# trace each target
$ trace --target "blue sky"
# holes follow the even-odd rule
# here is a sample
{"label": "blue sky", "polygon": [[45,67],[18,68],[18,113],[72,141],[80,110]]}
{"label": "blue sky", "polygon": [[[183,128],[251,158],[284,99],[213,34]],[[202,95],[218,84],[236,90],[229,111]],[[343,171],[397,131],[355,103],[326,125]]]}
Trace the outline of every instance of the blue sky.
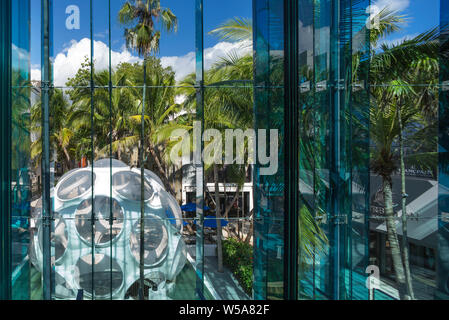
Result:
{"label": "blue sky", "polygon": [[[88,54],[90,49],[90,0],[54,0],[53,17],[54,21],[53,30],[53,47],[55,66],[55,81],[60,85],[76,71],[84,56]],[[164,65],[171,65],[180,75],[184,75],[194,70],[193,55],[195,48],[194,37],[195,23],[194,8],[195,0],[161,0],[161,6],[171,8],[179,20],[178,32],[174,34],[163,34],[159,53]],[[252,0],[204,0],[204,14],[206,66],[210,65],[215,58],[231,50],[241,50],[239,46],[221,42],[216,38],[206,33],[228,19],[236,16],[243,17],[252,17]],[[372,2],[382,7],[387,3],[407,15],[409,19],[401,31],[389,37],[386,41],[393,42],[416,35],[437,25],[439,20],[439,6],[440,0],[376,0]],[[108,0],[93,0],[93,23],[95,46],[95,60],[100,67],[106,67],[108,59],[107,54],[109,45],[108,38]],[[122,61],[134,62],[138,60],[137,55],[124,49],[123,27],[118,24],[117,13],[124,0],[111,0],[112,10],[111,22],[112,26],[111,30],[113,58],[113,66]],[[32,68],[37,75],[40,62],[40,41],[41,28],[40,24],[41,14],[40,10],[41,0],[31,0],[31,27],[32,33],[31,52]],[[64,26],[67,16],[65,12],[68,5],[77,5],[80,10],[81,26],[79,30],[69,30]]]}
{"label": "blue sky", "polygon": [[407,16],[407,23],[403,25],[401,30],[388,38],[387,41],[392,41],[392,42],[415,36],[423,32],[439,25],[440,13],[440,0],[378,0],[379,6],[383,6],[386,2],[393,6],[393,8],[399,9],[401,13]]}
{"label": "blue sky", "polygon": [[[90,0],[55,0],[53,4],[53,56],[57,61],[59,53],[68,55],[67,50],[82,39],[90,39]],[[163,33],[160,45],[159,57],[166,57],[167,64],[176,62],[186,69],[190,63],[191,59],[176,60],[175,57],[184,57],[195,50],[195,0],[161,0],[161,6],[170,8],[178,18],[178,32],[170,34]],[[219,44],[219,39],[208,34],[209,31],[228,19],[236,16],[243,17],[252,17],[252,0],[228,0],[224,2],[220,0],[206,0],[204,6],[205,49],[219,45],[209,55],[217,55],[229,49]],[[93,28],[94,40],[103,43],[108,49],[109,45],[108,26],[109,22],[108,11],[108,0],[93,0]],[[117,13],[125,0],[111,0],[111,25],[112,51],[119,53],[125,51],[123,38],[124,28],[118,22]],[[31,46],[32,66],[37,67],[40,63],[40,0],[32,0],[32,42]],[[65,23],[68,15],[64,12],[69,5],[75,5],[79,7],[81,21],[79,30],[67,30]],[[106,58],[100,46],[94,54],[96,62]],[[131,52],[132,57],[122,55],[116,57],[132,62],[137,58],[137,54]],[[58,73],[56,64],[54,73]],[[181,71],[184,75],[187,69]]]}

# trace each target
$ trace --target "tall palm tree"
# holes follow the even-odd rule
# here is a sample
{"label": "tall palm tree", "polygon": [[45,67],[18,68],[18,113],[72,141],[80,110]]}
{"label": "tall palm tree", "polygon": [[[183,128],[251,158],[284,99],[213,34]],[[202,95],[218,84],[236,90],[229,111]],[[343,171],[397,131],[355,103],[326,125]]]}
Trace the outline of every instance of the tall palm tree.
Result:
{"label": "tall palm tree", "polygon": [[[234,51],[225,56],[220,58],[205,75],[205,82],[211,86],[205,93],[205,127],[220,128],[253,128],[254,123],[253,112],[253,91],[252,87],[253,71],[253,58],[250,54],[241,56]],[[317,252],[321,252],[327,242],[327,238],[307,208],[302,208],[301,213],[301,238],[299,242],[304,253],[301,257],[303,267]],[[229,20],[210,32],[223,40],[242,43],[242,46],[251,45],[253,32],[251,19],[237,18]],[[195,83],[195,74],[190,74],[180,82],[180,94],[186,96],[184,109],[195,110],[195,91],[192,87]],[[273,64],[272,69],[274,76],[282,76],[282,60],[278,59]],[[220,207],[218,194],[215,194],[216,207]],[[212,166],[215,178],[217,174],[218,166]],[[215,190],[218,190],[218,179],[214,178]],[[221,227],[217,222],[217,233],[221,234]],[[220,270],[220,251],[218,247],[218,259]],[[240,174],[240,178],[244,177],[246,170]],[[218,246],[220,246],[220,237],[218,236]],[[219,209],[216,218],[220,217]]]}
{"label": "tall palm tree", "polygon": [[[125,28],[125,37],[127,47],[137,50],[140,56],[144,56],[143,69],[143,97],[141,107],[141,121],[140,156],[141,176],[144,177],[144,167],[145,157],[144,153],[145,145],[144,137],[145,125],[145,108],[147,84],[146,82],[147,60],[148,56],[152,53],[156,53],[159,49],[159,43],[161,35],[161,31],[157,29],[157,22],[160,21],[160,26],[168,32],[176,31],[177,27],[177,18],[169,8],[161,8],[160,0],[135,0],[125,2],[120,10],[118,15],[120,23],[130,28]],[[141,242],[140,255],[140,297],[144,300],[144,264],[143,260],[144,250],[143,246],[144,240],[144,202],[141,200],[140,238]],[[141,178],[141,194],[144,195],[144,182]],[[150,146],[150,150],[154,153],[154,149]]]}
{"label": "tall palm tree", "polygon": [[[440,32],[435,28],[413,38],[392,46],[382,45],[379,52],[372,51],[371,66],[371,93],[377,106],[377,110],[371,113],[371,135],[376,146],[372,160],[374,171],[382,177],[388,238],[392,249],[392,256],[399,292],[401,299],[414,299],[414,295],[410,270],[407,235],[406,187],[405,182],[405,161],[416,167],[429,169],[435,165],[436,155],[436,149],[429,151],[425,149],[431,147],[436,148],[436,132],[426,136],[422,132],[432,133],[431,129],[435,127],[430,119],[437,111],[436,87],[431,86],[422,88],[415,86],[423,80],[421,74],[433,78],[429,83],[437,81],[439,49],[438,37]],[[392,200],[391,177],[399,167],[401,174],[402,206],[402,242],[400,247],[396,231]],[[403,150],[407,139],[416,145],[420,140],[423,147],[412,155],[406,155]],[[416,128],[406,138],[404,134],[406,128],[412,126]],[[395,143],[399,143],[399,152],[395,151]],[[399,166],[397,163],[399,157]]]}
{"label": "tall palm tree", "polygon": [[[432,85],[413,91],[410,86],[419,81],[419,75],[431,75],[427,81],[418,83],[431,83],[437,81],[438,51],[437,30],[430,30],[410,40],[405,40],[400,44],[390,47],[383,45],[379,46],[379,42],[388,35],[400,30],[400,25],[406,21],[406,17],[386,8],[379,13],[379,28],[370,30],[371,57],[370,62],[372,89],[371,94],[376,105],[371,107],[370,120],[371,138],[376,146],[376,151],[372,151],[372,169],[383,178],[383,187],[387,224],[387,231],[390,241],[398,286],[401,298],[413,298],[407,245],[407,217],[405,201],[405,171],[404,160],[410,165],[422,168],[431,168],[435,161],[435,152],[427,149],[435,143],[431,137],[435,138],[435,133],[429,135],[434,125],[428,119],[435,115],[437,109],[434,89]],[[399,158],[402,181],[401,185],[403,194],[402,215],[403,236],[402,241],[402,255],[396,232],[392,207],[392,198],[391,177],[397,167],[397,158]],[[233,19],[211,32],[218,35],[224,40],[230,40],[241,41],[252,38],[252,29],[249,21],[241,19]],[[313,173],[313,160],[314,148],[308,147],[309,141],[300,141],[303,156],[311,158],[305,161],[304,165],[311,164],[310,168]],[[404,155],[404,144],[412,145],[412,143],[422,148],[412,155]],[[311,110],[304,110],[302,123],[307,126],[312,118],[309,114]],[[357,73],[360,66],[360,57],[354,55],[353,72]],[[414,125],[417,127],[413,134],[409,134],[404,138],[404,128]],[[386,90],[380,86],[376,88],[375,84],[384,84],[390,81],[390,91]],[[399,156],[395,150],[395,145],[399,141]],[[312,180],[320,182],[320,177],[316,177]],[[421,114],[426,114],[427,120],[422,118]],[[308,210],[303,210],[301,214],[307,214]],[[308,230],[315,230],[312,224]],[[305,251],[311,253],[306,246]],[[428,147],[423,151],[423,145]],[[305,127],[305,132],[310,131]]]}
{"label": "tall palm tree", "polygon": [[[63,163],[63,167],[69,171],[72,167],[72,162],[74,154],[74,132],[71,127],[69,121],[70,115],[73,111],[72,107],[67,99],[64,95],[62,90],[58,89],[53,89],[50,95],[50,124],[51,128],[50,141],[51,146],[56,154],[57,159]],[[31,147],[31,159],[35,160],[40,158],[42,151],[42,142],[40,133],[41,127],[41,102],[40,100],[31,107],[31,131],[36,135],[37,139],[32,142]]]}

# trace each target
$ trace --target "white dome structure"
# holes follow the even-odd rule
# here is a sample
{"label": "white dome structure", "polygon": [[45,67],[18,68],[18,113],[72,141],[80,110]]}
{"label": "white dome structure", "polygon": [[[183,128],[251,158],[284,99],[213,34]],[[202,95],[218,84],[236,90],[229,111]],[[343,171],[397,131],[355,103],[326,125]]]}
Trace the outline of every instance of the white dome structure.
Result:
{"label": "white dome structure", "polygon": [[[141,195],[141,182],[140,169],[129,167],[119,160],[113,160],[110,168],[111,159],[103,159],[94,163],[92,167],[80,168],[68,172],[60,179],[54,190],[53,197],[53,214],[54,220],[51,238],[52,262],[54,266],[55,298],[64,299],[75,298],[78,290],[82,289],[86,298],[109,299],[111,292],[114,299],[138,298],[134,289],[139,280]],[[165,190],[160,179],[151,171],[145,169],[144,194],[145,217],[144,224],[144,250],[145,282],[148,287],[145,291],[149,299],[169,299],[168,294],[174,289],[176,277],[186,264],[186,251],[182,235],[182,217],[181,210],[175,198]],[[36,225],[37,229],[32,242],[33,259],[38,268],[42,271],[42,224],[38,216]],[[92,210],[96,222],[92,225]]]}

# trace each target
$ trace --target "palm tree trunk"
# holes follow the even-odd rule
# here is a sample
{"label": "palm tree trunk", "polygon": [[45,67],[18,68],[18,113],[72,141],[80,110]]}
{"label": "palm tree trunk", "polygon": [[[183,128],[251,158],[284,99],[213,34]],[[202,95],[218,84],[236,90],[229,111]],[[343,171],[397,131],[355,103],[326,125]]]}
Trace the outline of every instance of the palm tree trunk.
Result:
{"label": "palm tree trunk", "polygon": [[71,170],[72,169],[71,164],[71,160],[70,156],[66,147],[63,147],[63,151],[65,155],[66,159],[67,167],[68,170]]}
{"label": "palm tree trunk", "polygon": [[157,167],[159,174],[159,176],[164,184],[165,188],[173,195],[176,196],[176,195],[167,177],[166,178],[166,173],[159,158],[159,157],[156,152],[154,147],[151,145],[149,148],[149,150]]}
{"label": "palm tree trunk", "polygon": [[216,212],[217,224],[217,253],[218,265],[218,269],[217,271],[222,273],[223,271],[223,260],[222,241],[222,237],[221,214],[220,200],[219,189],[218,166],[217,164],[213,164],[214,175],[214,179],[215,197]]}
{"label": "palm tree trunk", "polygon": [[[239,194],[240,192],[240,188],[241,188],[239,184],[237,186],[236,192],[233,199],[231,201],[225,209],[224,217],[227,219],[229,218],[229,213],[232,208],[234,204],[238,199]],[[230,229],[229,227],[228,229],[228,234],[231,234]],[[238,239],[240,239],[238,233],[236,233]],[[226,198],[227,200],[227,195]],[[228,225],[229,226],[229,222]]]}
{"label": "palm tree trunk", "polygon": [[409,296],[406,294],[407,290],[406,285],[404,270],[398,238],[396,231],[396,226],[393,209],[392,193],[392,189],[391,182],[388,178],[382,176],[383,184],[383,192],[384,196],[385,208],[387,231],[387,236],[391,252],[396,279],[397,287],[398,285],[399,296],[401,300],[408,300]]}
{"label": "palm tree trunk", "polygon": [[249,244],[253,233],[253,229],[254,225],[253,221],[253,215],[254,209],[252,209],[249,216],[250,223],[250,227],[247,234],[245,239],[244,242]]}
{"label": "palm tree trunk", "polygon": [[406,192],[405,177],[404,151],[403,138],[403,131],[401,113],[401,108],[402,107],[398,106],[398,117],[399,127],[400,159],[401,180],[402,198],[402,249],[403,263],[405,271],[405,275],[407,287],[407,292],[410,297],[410,299],[414,300],[414,295],[411,276],[409,258],[408,246],[407,225],[407,217],[406,200],[407,196]]}

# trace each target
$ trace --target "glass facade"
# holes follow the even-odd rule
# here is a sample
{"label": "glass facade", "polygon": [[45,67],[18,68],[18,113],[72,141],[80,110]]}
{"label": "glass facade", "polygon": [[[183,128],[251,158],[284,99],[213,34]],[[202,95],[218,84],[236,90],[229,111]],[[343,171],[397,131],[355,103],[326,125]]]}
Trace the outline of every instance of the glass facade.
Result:
{"label": "glass facade", "polygon": [[84,0],[75,2],[67,0],[7,0],[0,3],[1,119],[1,249],[0,289],[2,299],[26,300],[105,299],[134,300],[176,299],[421,300],[449,298],[449,256],[447,156],[448,50],[449,0],[391,2],[368,0],[233,0],[226,4],[214,0],[162,1]]}

